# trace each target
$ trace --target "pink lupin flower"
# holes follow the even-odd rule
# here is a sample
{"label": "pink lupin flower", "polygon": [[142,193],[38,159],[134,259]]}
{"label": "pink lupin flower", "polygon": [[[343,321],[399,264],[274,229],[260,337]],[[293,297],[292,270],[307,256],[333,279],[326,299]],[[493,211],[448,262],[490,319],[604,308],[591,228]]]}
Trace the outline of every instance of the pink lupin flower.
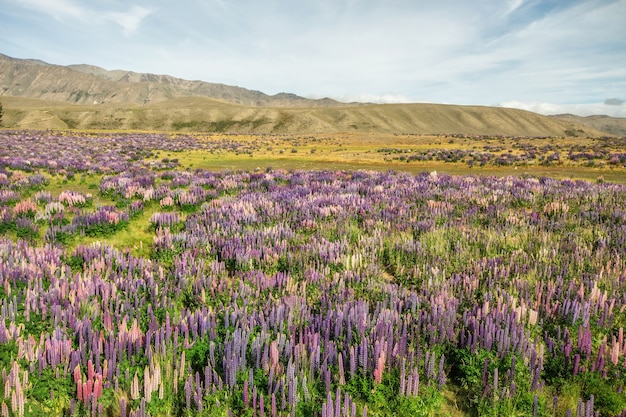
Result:
{"label": "pink lupin flower", "polygon": [[97,375],[97,376],[94,383],[93,391],[93,395],[94,401],[101,397],[102,395],[102,377],[101,375]]}
{"label": "pink lupin flower", "polygon": [[87,369],[88,367],[87,376],[87,380],[91,380],[93,379],[95,374],[94,370],[94,366],[92,360],[91,362],[91,358],[88,362],[88,364]]}
{"label": "pink lupin flower", "polygon": [[81,374],[80,366],[78,365],[73,369],[74,382],[78,384],[81,380],[82,379]]}
{"label": "pink lupin flower", "polygon": [[382,350],[378,359],[376,368],[374,371],[374,378],[377,384],[382,382],[382,375],[384,370],[386,358],[386,354],[384,350]]}
{"label": "pink lupin flower", "polygon": [[83,386],[82,381],[78,381],[77,384],[77,397],[79,401],[83,401],[84,400],[83,393]]}
{"label": "pink lupin flower", "polygon": [[88,379],[84,384],[83,387],[83,397],[86,399],[93,395],[93,380]]}
{"label": "pink lupin flower", "polygon": [[11,408],[15,414],[18,410],[18,408],[19,406],[16,391],[12,391],[11,400]]}

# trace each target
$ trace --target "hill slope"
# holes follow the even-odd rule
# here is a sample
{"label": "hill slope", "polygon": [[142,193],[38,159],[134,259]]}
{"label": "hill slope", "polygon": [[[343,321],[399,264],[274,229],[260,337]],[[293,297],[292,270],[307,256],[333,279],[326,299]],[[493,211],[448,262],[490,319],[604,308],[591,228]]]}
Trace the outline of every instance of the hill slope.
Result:
{"label": "hill slope", "polygon": [[123,129],[214,132],[299,133],[327,133],[357,131],[396,133],[499,135],[514,136],[566,136],[574,133],[581,136],[601,136],[605,133],[570,122],[543,116],[530,112],[515,109],[492,107],[419,104],[393,104],[303,108],[265,107],[255,107],[239,105],[199,97],[179,98],[142,106],[134,104],[72,105],[66,103],[4,96],[2,100],[5,109],[4,126],[11,128],[62,129],[66,128],[89,129]]}
{"label": "hill slope", "polygon": [[549,117],[587,126],[593,129],[600,130],[609,134],[613,135],[626,137],[626,118],[620,118],[603,115],[583,116],[579,116],[571,114],[562,114]]}

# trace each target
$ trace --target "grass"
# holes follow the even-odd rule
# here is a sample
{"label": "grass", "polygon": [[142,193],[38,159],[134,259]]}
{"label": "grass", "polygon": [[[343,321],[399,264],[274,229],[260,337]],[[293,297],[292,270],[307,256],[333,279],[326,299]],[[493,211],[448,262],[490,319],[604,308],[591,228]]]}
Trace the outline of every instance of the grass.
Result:
{"label": "grass", "polygon": [[[600,179],[611,182],[626,183],[626,170],[622,167],[610,165],[603,160],[592,163],[571,161],[566,158],[568,152],[596,152],[601,147],[605,153],[626,152],[626,142],[603,142],[599,139],[587,138],[540,139],[534,138],[466,138],[431,136],[374,134],[344,134],[298,137],[239,135],[234,136],[216,135],[209,136],[210,140],[232,139],[246,146],[245,150],[186,151],[173,153],[157,152],[159,158],[169,157],[178,159],[183,169],[232,170],[278,169],[295,170],[375,170],[380,171],[393,170],[414,173],[434,171],[456,175],[492,175],[496,176],[523,175],[594,181]],[[407,162],[394,158],[395,154],[384,150],[394,149],[400,154],[439,150],[458,151],[490,152],[496,155],[505,154],[519,155],[530,147],[545,156],[556,151],[563,156],[560,163],[542,164],[536,159],[527,164],[506,165],[502,166],[491,164],[469,166],[466,161],[448,162],[438,160],[414,161]]]}
{"label": "grass", "polygon": [[56,196],[65,190],[71,189],[71,190],[80,192],[86,194],[92,194],[95,198],[98,193],[100,182],[102,178],[102,175],[92,174],[88,174],[84,175],[80,173],[74,175],[74,177],[68,178],[64,175],[59,174],[53,175],[43,172],[43,173],[48,179],[49,183],[46,187],[47,191]]}
{"label": "grass", "polygon": [[[84,236],[74,238],[68,246],[68,254],[79,244],[89,244],[98,241],[103,241],[121,250],[128,248],[133,255],[148,257],[153,239],[153,234],[149,229],[149,220],[152,215],[157,209],[152,206],[149,206],[130,221],[128,227],[117,232],[112,235],[105,238],[101,237],[90,237]],[[93,202],[91,206],[96,207],[107,205],[115,205],[116,201],[102,196],[99,192],[99,185],[102,175],[91,175],[83,178],[79,175],[69,180],[59,175],[49,176],[50,183],[44,188],[56,197],[64,190],[69,190],[92,195]]]}
{"label": "grass", "polygon": [[149,258],[150,251],[153,241],[154,233],[149,228],[149,220],[155,210],[146,209],[129,222],[127,227],[107,237],[82,237],[74,241],[70,248],[72,250],[79,244],[85,245],[96,242],[103,242],[107,243],[119,250],[124,250],[128,249],[133,256]]}

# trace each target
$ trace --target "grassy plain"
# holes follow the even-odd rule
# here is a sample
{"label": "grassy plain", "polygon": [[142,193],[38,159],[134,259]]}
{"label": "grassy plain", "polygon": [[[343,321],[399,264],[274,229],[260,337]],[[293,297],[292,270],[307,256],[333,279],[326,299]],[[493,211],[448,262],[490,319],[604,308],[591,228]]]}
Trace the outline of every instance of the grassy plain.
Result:
{"label": "grassy plain", "polygon": [[[456,175],[534,176],[564,179],[600,180],[622,183],[626,183],[626,170],[619,164],[611,163],[610,155],[626,154],[626,139],[588,138],[561,138],[461,137],[421,135],[401,135],[358,133],[341,133],[330,135],[314,135],[300,136],[216,135],[206,136],[207,140],[235,140],[248,146],[232,151],[221,149],[212,151],[156,152],[157,158],[176,158],[183,169],[232,170],[264,170],[268,168],[294,170],[368,170],[381,171],[392,170],[416,173],[427,171],[434,171]],[[507,163],[488,161],[484,164],[470,163],[476,155],[489,155],[493,158],[504,156],[523,157],[530,149],[534,150],[535,158]],[[435,154],[443,151],[457,155],[447,161],[442,156],[423,159],[410,159],[411,155]],[[595,158],[586,157],[575,160],[568,158],[569,154],[584,154]],[[559,153],[559,160],[547,161],[547,157]]]}

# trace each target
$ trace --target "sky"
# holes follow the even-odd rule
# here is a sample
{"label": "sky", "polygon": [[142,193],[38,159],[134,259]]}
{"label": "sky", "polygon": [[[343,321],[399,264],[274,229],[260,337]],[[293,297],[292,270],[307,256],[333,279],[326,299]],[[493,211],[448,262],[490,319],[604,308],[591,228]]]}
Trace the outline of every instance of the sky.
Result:
{"label": "sky", "polygon": [[228,0],[0,0],[0,53],[17,58],[33,58],[60,65],[89,64],[104,68],[172,75],[181,78],[234,85],[271,94],[287,92],[310,98],[331,97],[342,101],[389,102],[417,102],[514,107],[546,114],[572,113],[582,115],[603,114],[626,118],[626,0]]}

